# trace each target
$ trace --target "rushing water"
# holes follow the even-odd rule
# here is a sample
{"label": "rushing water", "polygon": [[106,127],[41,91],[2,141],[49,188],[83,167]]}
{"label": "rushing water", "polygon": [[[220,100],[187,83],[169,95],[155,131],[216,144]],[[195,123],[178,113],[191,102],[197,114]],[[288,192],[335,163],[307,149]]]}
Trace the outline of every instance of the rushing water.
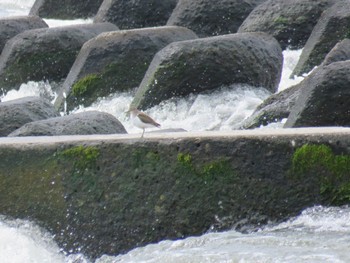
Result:
{"label": "rushing water", "polygon": [[[228,231],[220,233],[209,233],[202,236],[173,241],[163,241],[159,243],[137,248],[124,255],[101,256],[95,263],[134,262],[161,263],[165,262],[188,263],[222,262],[257,263],[282,263],[350,262],[349,246],[350,242],[350,207],[338,208],[314,207],[304,210],[301,215],[277,226],[271,226],[249,234],[242,234],[235,231]],[[169,100],[149,110],[150,114],[161,123],[163,128],[183,128],[190,131],[195,130],[230,130],[236,127],[270,94],[263,88],[253,88],[244,86],[227,87],[210,94],[192,95],[186,98]],[[81,263],[89,261],[82,255],[65,255],[53,240],[51,235],[31,222],[20,220],[10,220],[0,217],[0,263],[17,263],[27,262],[40,263],[44,262],[57,263]],[[129,132],[139,132],[130,126],[124,114],[132,99],[133,92],[114,94],[106,98],[102,98],[90,107],[75,109],[73,113],[92,109],[109,112],[117,117],[124,125]],[[30,82],[22,85],[19,91],[12,90],[0,99],[4,101],[26,96],[39,96],[43,95],[54,98],[54,94],[49,83],[41,82]],[[279,91],[299,82],[304,78],[288,79],[300,55],[301,50],[295,51],[284,51],[284,65]],[[30,8],[35,0],[0,0],[0,17],[28,14]],[[50,27],[73,23],[92,22],[88,20],[68,21],[46,20]],[[279,127],[278,123],[269,127]]]}
{"label": "rushing water", "polygon": [[[135,249],[124,255],[109,256],[105,255],[95,261],[95,263],[211,263],[324,263],[350,263],[350,207],[331,207],[327,208],[318,206],[303,211],[301,215],[276,226],[271,226],[249,234],[244,234],[234,231],[229,231],[218,233],[210,233],[197,237],[190,237],[185,239],[173,241],[168,240]],[[48,262],[53,263],[80,263],[89,261],[81,255],[64,255],[53,241],[51,236],[43,230],[29,222],[18,220],[10,221],[0,220],[0,262],[13,263],[31,262],[36,263]]]}

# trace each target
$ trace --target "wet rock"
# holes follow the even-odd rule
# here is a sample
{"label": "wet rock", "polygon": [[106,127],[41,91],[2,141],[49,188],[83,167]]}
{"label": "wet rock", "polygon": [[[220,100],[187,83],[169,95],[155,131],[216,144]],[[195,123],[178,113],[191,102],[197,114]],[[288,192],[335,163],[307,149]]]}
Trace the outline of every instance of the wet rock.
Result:
{"label": "wet rock", "polygon": [[54,0],[36,0],[30,11],[30,15],[37,15],[44,18],[59,19],[66,20],[66,19],[89,18],[93,17],[96,15],[99,8],[103,1],[104,0],[66,0],[62,1]]}
{"label": "wet rock", "polygon": [[300,83],[300,94],[292,110],[284,127],[288,128],[293,127],[339,126],[350,126],[350,60],[339,62],[337,62],[321,67],[316,70]]}
{"label": "wet rock", "polygon": [[56,111],[51,103],[45,99],[38,97],[27,97],[9,101],[0,103],[0,136],[6,136],[15,130],[19,128],[25,124],[31,122],[45,119],[59,116],[59,113]]}
{"label": "wet rock", "polygon": [[0,54],[7,41],[16,35],[26,30],[34,29],[39,28],[45,28],[49,26],[39,17],[37,16],[18,16],[14,17],[10,17],[2,18],[0,20]]}
{"label": "wet rock", "polygon": [[94,22],[110,22],[115,24],[121,29],[128,29],[148,27],[162,26],[166,25],[166,23],[172,12],[175,7],[178,0],[131,0],[127,1],[123,0],[104,0],[97,14],[94,19]]}
{"label": "wet rock", "polygon": [[212,0],[194,0],[190,1],[186,0],[179,0],[177,5],[167,23],[167,25],[174,25],[187,27],[195,32],[198,36],[203,37],[235,33],[244,20],[254,8],[266,0],[226,0],[216,1],[214,5]]}
{"label": "wet rock", "polygon": [[[288,118],[289,115],[297,100],[302,89],[306,85],[301,82],[301,83],[280,92],[272,95],[261,104],[257,108],[251,116],[245,120],[243,124],[240,128],[247,129],[256,128],[261,126],[265,126],[271,123],[275,122],[279,122],[283,119]],[[335,46],[327,55],[325,59],[322,64],[322,66],[325,66],[335,62],[341,61],[345,61],[350,59],[350,39],[344,39]],[[323,70],[323,67],[319,68],[314,71]]]}
{"label": "wet rock", "polygon": [[112,115],[108,113],[95,111],[88,111],[86,112],[78,113],[65,116],[52,118],[28,123],[19,128],[8,135],[9,137],[22,136],[42,136],[65,135],[76,135],[99,134],[106,134],[127,133],[123,125]]}
{"label": "wet rock", "polygon": [[324,12],[313,30],[303,50],[299,60],[292,74],[292,76],[310,72],[314,67],[320,65],[332,48],[340,41],[346,38],[349,38],[350,16],[350,8],[349,1],[342,0],[338,2]]}
{"label": "wet rock", "polygon": [[326,65],[330,64],[334,62],[341,61],[349,60],[350,58],[350,39],[346,38],[348,39],[345,39],[336,44],[332,50],[328,53],[323,62],[322,65]]}
{"label": "wet rock", "polygon": [[12,89],[18,89],[21,84],[30,81],[37,81],[46,80],[59,82],[66,77],[80,49],[85,42],[103,32],[118,30],[115,25],[108,23],[100,24],[89,24],[39,29],[28,30],[17,35],[7,42],[0,57],[0,86],[3,92]]}
{"label": "wet rock", "polygon": [[257,128],[261,126],[265,126],[271,123],[280,122],[284,119],[288,118],[289,114],[295,103],[299,95],[300,91],[300,85],[298,84],[282,91],[278,93],[272,95],[266,99],[263,103],[258,106],[251,116],[244,121],[240,128],[243,129],[250,129]]}
{"label": "wet rock", "polygon": [[177,41],[197,38],[195,34],[190,30],[182,27],[157,27],[153,28],[148,28],[110,32],[101,34],[84,44],[63,85],[55,102],[56,108],[60,108],[65,98],[63,94],[66,93],[68,110],[80,105],[88,106],[95,101],[99,97],[105,97],[117,91],[128,91],[138,86],[142,80],[146,71],[155,54],[168,44]]}
{"label": "wet rock", "polygon": [[165,240],[173,240],[206,233],[210,230],[233,230],[248,231],[263,227],[268,223],[284,221],[299,214],[305,207],[339,205],[349,204],[349,191],[350,129],[322,128],[307,129],[291,129],[227,132],[176,133],[155,135],[142,139],[127,135],[51,136],[4,138],[0,139],[0,215],[21,219],[29,218],[50,231],[60,248],[66,253],[82,253],[93,262],[103,255],[115,255],[127,252],[135,248]]}
{"label": "wet rock", "polygon": [[268,0],[258,6],[252,11],[239,28],[238,32],[265,32],[275,37],[280,44],[283,50],[287,48],[295,49],[299,49],[303,47],[308,39],[322,12],[336,2],[335,0],[295,0],[291,1],[279,0]]}
{"label": "wet rock", "polygon": [[185,96],[191,93],[199,93],[204,91],[213,90],[236,83],[242,83],[257,87],[261,86],[275,93],[280,79],[282,63],[283,58],[281,49],[278,43],[275,39],[264,33],[243,33],[241,34],[233,34],[185,41],[175,42],[169,45],[157,53],[150,66],[135,95],[132,105],[142,109],[148,108],[173,97]]}

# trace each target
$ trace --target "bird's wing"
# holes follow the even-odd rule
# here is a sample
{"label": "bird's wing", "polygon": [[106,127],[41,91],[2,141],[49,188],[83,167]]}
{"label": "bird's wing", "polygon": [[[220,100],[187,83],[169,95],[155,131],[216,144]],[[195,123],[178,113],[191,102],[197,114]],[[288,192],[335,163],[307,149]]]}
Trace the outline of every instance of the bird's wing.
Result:
{"label": "bird's wing", "polygon": [[136,115],[139,117],[142,122],[154,125],[154,126],[158,127],[161,125],[152,119],[152,118],[145,114],[141,112]]}

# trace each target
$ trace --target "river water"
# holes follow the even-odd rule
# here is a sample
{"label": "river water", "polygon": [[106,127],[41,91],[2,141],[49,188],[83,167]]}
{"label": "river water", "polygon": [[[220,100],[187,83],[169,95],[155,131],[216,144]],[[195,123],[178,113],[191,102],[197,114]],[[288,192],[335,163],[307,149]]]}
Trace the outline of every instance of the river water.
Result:
{"label": "river water", "polygon": [[[134,262],[161,263],[167,262],[182,263],[228,262],[247,263],[298,263],[327,262],[331,263],[342,262],[350,262],[350,207],[323,207],[317,206],[305,210],[297,217],[278,225],[265,227],[256,232],[245,234],[234,231],[229,231],[218,233],[208,233],[202,236],[173,241],[164,241],[135,249],[124,255],[104,255],[94,263]],[[213,94],[193,95],[183,99],[170,100],[147,111],[151,115],[161,123],[163,128],[183,128],[190,131],[221,130],[228,130],[236,128],[270,93],[264,89],[241,86],[223,88]],[[51,235],[31,222],[20,220],[10,220],[0,216],[0,263],[46,262],[53,263],[77,263],[90,262],[81,254],[67,255],[57,246]],[[89,110],[97,110],[109,112],[118,118],[130,133],[141,132],[131,126],[124,114],[131,102],[133,92],[114,94],[107,98],[102,98],[90,107],[75,109],[72,113]],[[2,96],[2,101],[28,96],[38,96],[44,93],[51,94],[54,99],[50,84],[42,82],[29,82],[22,85],[19,91],[13,90]],[[27,15],[35,0],[0,0],[0,18],[15,15]],[[288,78],[300,55],[301,50],[284,52],[284,65],[279,91],[299,82],[303,79],[297,78],[292,80]],[[91,23],[90,19],[86,20],[68,21],[46,20],[50,27],[76,23]],[[280,128],[282,123],[274,123],[267,128]]]}

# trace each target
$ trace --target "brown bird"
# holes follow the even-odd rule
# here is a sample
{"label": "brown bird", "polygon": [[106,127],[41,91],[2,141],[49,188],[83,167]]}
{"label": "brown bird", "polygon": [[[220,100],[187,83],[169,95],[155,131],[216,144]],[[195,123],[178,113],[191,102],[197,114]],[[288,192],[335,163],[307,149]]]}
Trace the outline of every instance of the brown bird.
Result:
{"label": "brown bird", "polygon": [[160,127],[160,124],[158,123],[149,116],[146,114],[140,111],[134,107],[132,107],[126,112],[130,113],[133,125],[134,125],[139,128],[143,129],[143,134],[142,132],[141,138],[143,138],[144,134],[146,128]]}

